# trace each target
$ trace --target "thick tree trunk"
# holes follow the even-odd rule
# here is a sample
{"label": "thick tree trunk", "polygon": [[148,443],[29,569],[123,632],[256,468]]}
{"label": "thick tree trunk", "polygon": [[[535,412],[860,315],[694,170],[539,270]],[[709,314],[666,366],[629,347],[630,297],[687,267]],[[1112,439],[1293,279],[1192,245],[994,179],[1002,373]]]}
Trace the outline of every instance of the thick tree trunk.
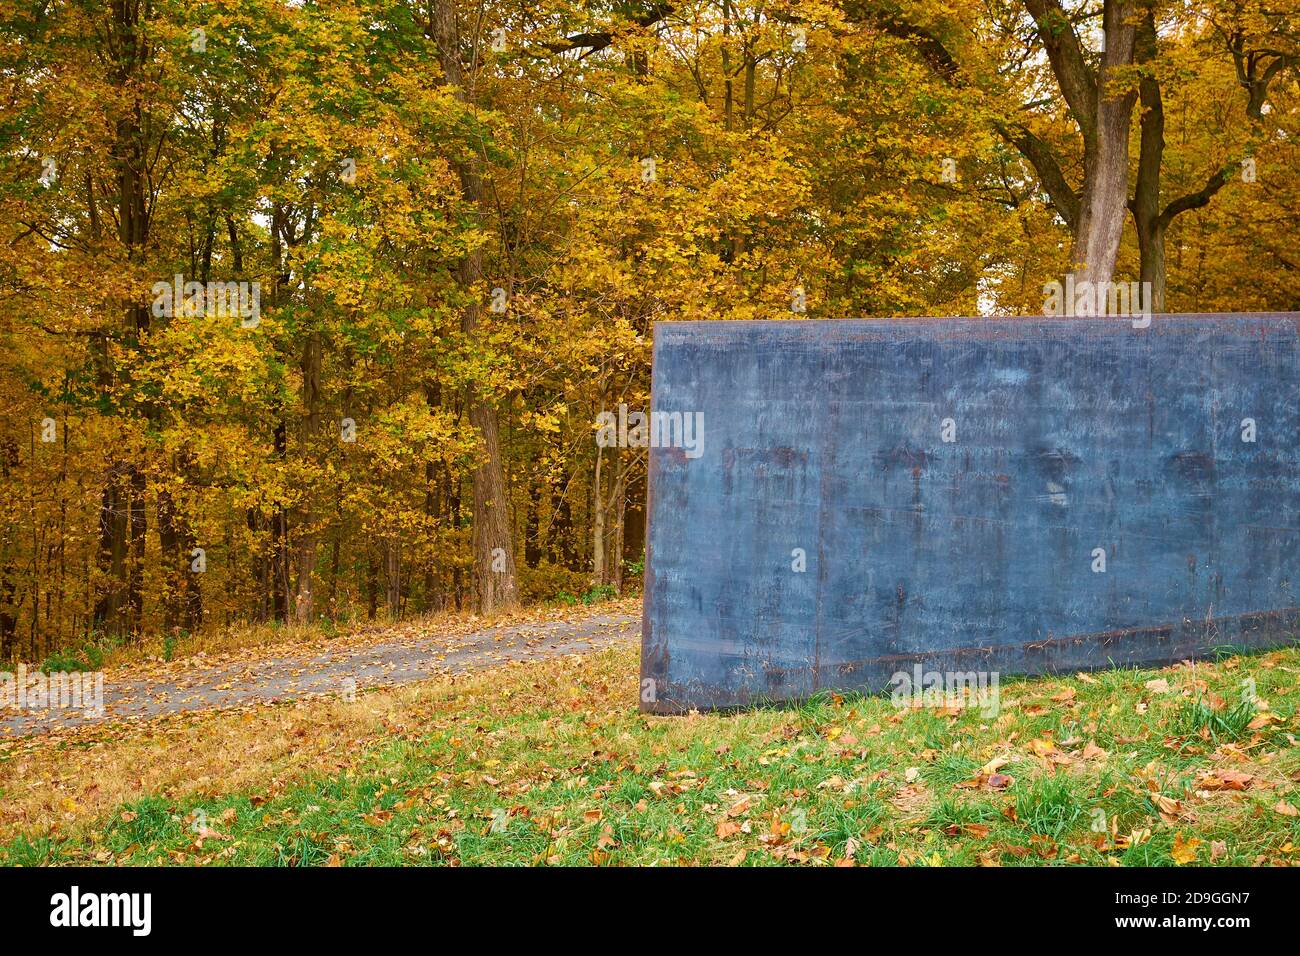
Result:
{"label": "thick tree trunk", "polygon": [[502,466],[496,412],[490,406],[475,403],[471,406],[469,417],[482,436],[484,457],[476,467],[473,476],[474,505],[473,546],[479,610],[483,613],[515,607],[519,604],[516,567],[509,517],[508,499]]}
{"label": "thick tree trunk", "polygon": [[[1167,225],[1160,210],[1161,172],[1165,142],[1164,137],[1165,119],[1159,82],[1151,73],[1144,71],[1139,83],[1141,110],[1139,160],[1134,196],[1131,205],[1138,239],[1140,258],[1140,280],[1150,292],[1150,308],[1153,313],[1165,312],[1165,236]],[[1139,64],[1151,64],[1157,56],[1157,38],[1153,11],[1148,10],[1138,28],[1136,43],[1136,59]]]}
{"label": "thick tree trunk", "polygon": [[[117,635],[135,634],[142,618],[144,549],[147,524],[144,507],[144,477],[136,465],[119,459],[115,448],[110,451],[108,473],[101,497],[99,565],[105,587],[95,604],[94,620],[96,628]],[[128,262],[136,262],[146,243],[149,229],[143,121],[138,110],[116,121],[111,155],[117,183],[118,238]],[[152,52],[148,42],[140,36],[139,5],[125,0],[114,0],[110,11],[116,58],[112,76],[121,88],[129,88]],[[149,330],[149,309],[134,303],[125,304],[125,334],[137,340]],[[106,393],[116,382],[107,351],[99,357],[102,386]]]}
{"label": "thick tree trunk", "polygon": [[[1060,89],[1081,132],[1084,150],[1084,178],[1073,228],[1071,262],[1077,280],[1108,283],[1113,278],[1128,202],[1128,142],[1136,93],[1118,91],[1113,85],[1122,71],[1133,64],[1136,33],[1133,4],[1119,0],[1105,0],[1102,10],[1105,45],[1099,70],[1095,74],[1087,62],[1077,38],[1057,0],[1026,0]],[[1040,178],[1051,179],[1040,170]]]}
{"label": "thick tree trunk", "polygon": [[[1142,282],[1149,283],[1152,313],[1166,312],[1166,235],[1172,221],[1184,212],[1205,207],[1229,180],[1234,167],[1226,165],[1212,173],[1201,189],[1181,196],[1162,207],[1161,174],[1163,160],[1165,119],[1159,81],[1151,71],[1143,71],[1139,86],[1142,109],[1140,150],[1135,191],[1130,207],[1133,213],[1139,246]],[[1137,29],[1137,62],[1142,65],[1154,62],[1158,52],[1158,38],[1153,10],[1148,9]],[[1251,106],[1267,96],[1268,80],[1262,80],[1262,85],[1248,83],[1242,78],[1249,95],[1247,112],[1257,121],[1259,117],[1251,112]]]}
{"label": "thick tree trunk", "polygon": [[[486,400],[470,390],[467,395],[470,423],[479,431],[483,444],[481,457],[473,472],[474,513],[473,542],[477,599],[481,613],[518,606],[517,578],[496,409]],[[437,47],[445,82],[452,88],[457,99],[466,104],[469,98],[464,87],[454,0],[435,0],[430,28]],[[480,217],[485,195],[477,156],[455,164],[464,198],[476,218]],[[459,284],[471,296],[482,295],[482,252],[478,247],[465,256],[458,269]],[[473,298],[462,314],[461,332],[471,337],[480,323],[482,306]]]}

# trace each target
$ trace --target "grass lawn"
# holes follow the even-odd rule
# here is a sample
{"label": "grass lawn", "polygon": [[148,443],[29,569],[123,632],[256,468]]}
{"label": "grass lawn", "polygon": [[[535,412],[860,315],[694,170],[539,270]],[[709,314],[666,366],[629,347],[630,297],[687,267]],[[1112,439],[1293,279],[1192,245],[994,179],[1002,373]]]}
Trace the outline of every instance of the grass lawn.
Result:
{"label": "grass lawn", "polygon": [[996,718],[971,707],[898,709],[887,697],[822,697],[802,705],[732,714],[650,718],[636,711],[638,651],[629,648],[530,663],[360,695],[355,701],[321,700],[78,730],[40,739],[0,742],[0,864],[472,865],[789,864],[818,865],[1064,865],[1288,864],[1300,860],[1300,748],[1296,744],[1300,648],[1153,671],[1109,671],[1063,679],[1003,681]]}

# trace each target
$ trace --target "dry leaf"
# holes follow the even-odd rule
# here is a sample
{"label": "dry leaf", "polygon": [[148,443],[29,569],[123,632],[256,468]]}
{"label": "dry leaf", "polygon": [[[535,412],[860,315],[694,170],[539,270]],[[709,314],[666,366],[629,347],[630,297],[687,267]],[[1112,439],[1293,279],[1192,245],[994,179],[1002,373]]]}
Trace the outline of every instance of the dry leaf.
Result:
{"label": "dry leaf", "polygon": [[725,840],[741,831],[741,825],[727,820],[720,820],[716,827],[716,834],[719,839]]}
{"label": "dry leaf", "polygon": [[1213,791],[1220,790],[1229,790],[1238,791],[1247,789],[1255,779],[1254,775],[1239,771],[1221,769],[1206,773],[1198,778],[1195,784],[1196,789]]}
{"label": "dry leaf", "polygon": [[1184,865],[1194,862],[1197,857],[1197,849],[1201,842],[1198,838],[1183,839],[1183,834],[1180,832],[1175,834],[1174,844],[1170,854],[1173,860],[1180,865]]}

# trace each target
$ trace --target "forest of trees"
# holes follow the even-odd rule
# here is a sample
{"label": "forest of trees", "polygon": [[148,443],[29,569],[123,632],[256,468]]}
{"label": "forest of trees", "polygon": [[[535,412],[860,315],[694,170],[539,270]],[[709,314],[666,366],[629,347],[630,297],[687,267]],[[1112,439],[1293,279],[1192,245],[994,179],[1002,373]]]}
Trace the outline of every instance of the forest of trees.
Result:
{"label": "forest of trees", "polygon": [[882,0],[655,2],[651,0],[0,0],[0,503],[0,660],[35,659],[87,639],[129,640],[244,622],[394,617],[462,607],[489,612],[588,588],[621,591],[638,572],[644,545],[645,449],[600,448],[594,438],[600,411],[648,407],[652,329],[658,321],[1041,313],[1044,284],[1065,274],[1150,281],[1158,311],[1300,310],[1300,0]]}

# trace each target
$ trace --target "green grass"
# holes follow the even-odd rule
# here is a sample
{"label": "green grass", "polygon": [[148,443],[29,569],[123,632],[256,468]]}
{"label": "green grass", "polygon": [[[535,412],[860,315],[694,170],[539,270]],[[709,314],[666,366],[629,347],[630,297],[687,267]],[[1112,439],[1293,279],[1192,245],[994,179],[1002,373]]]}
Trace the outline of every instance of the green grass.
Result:
{"label": "green grass", "polygon": [[[1280,801],[1300,806],[1295,682],[1300,652],[1295,649],[1163,671],[1108,671],[1082,679],[1003,681],[997,717],[971,710],[898,710],[887,698],[829,695],[795,706],[721,715],[649,718],[635,709],[636,653],[627,649],[503,669],[454,689],[432,683],[418,693],[386,735],[366,744],[346,768],[195,799],[148,792],[73,833],[25,831],[0,844],[0,861],[13,864],[470,865],[804,864],[945,865],[1174,865],[1174,839],[1195,840],[1195,862],[1234,865],[1293,862],[1300,839],[1299,819],[1274,809]],[[1199,789],[1206,773],[1247,771],[1252,782],[1241,791]],[[1249,677],[1266,705],[1243,700],[1238,688]],[[993,787],[980,773],[990,765],[1011,781]],[[1266,706],[1281,719],[1253,723]],[[1168,691],[1147,687],[1157,675],[1167,679]],[[1161,799],[1178,814],[1164,820]]]}
{"label": "green grass", "polygon": [[1233,707],[1216,709],[1202,696],[1197,696],[1194,700],[1186,702],[1178,715],[1176,726],[1178,732],[1187,736],[1206,736],[1215,741],[1235,741],[1247,736],[1249,724],[1257,714],[1253,701],[1244,698]]}

